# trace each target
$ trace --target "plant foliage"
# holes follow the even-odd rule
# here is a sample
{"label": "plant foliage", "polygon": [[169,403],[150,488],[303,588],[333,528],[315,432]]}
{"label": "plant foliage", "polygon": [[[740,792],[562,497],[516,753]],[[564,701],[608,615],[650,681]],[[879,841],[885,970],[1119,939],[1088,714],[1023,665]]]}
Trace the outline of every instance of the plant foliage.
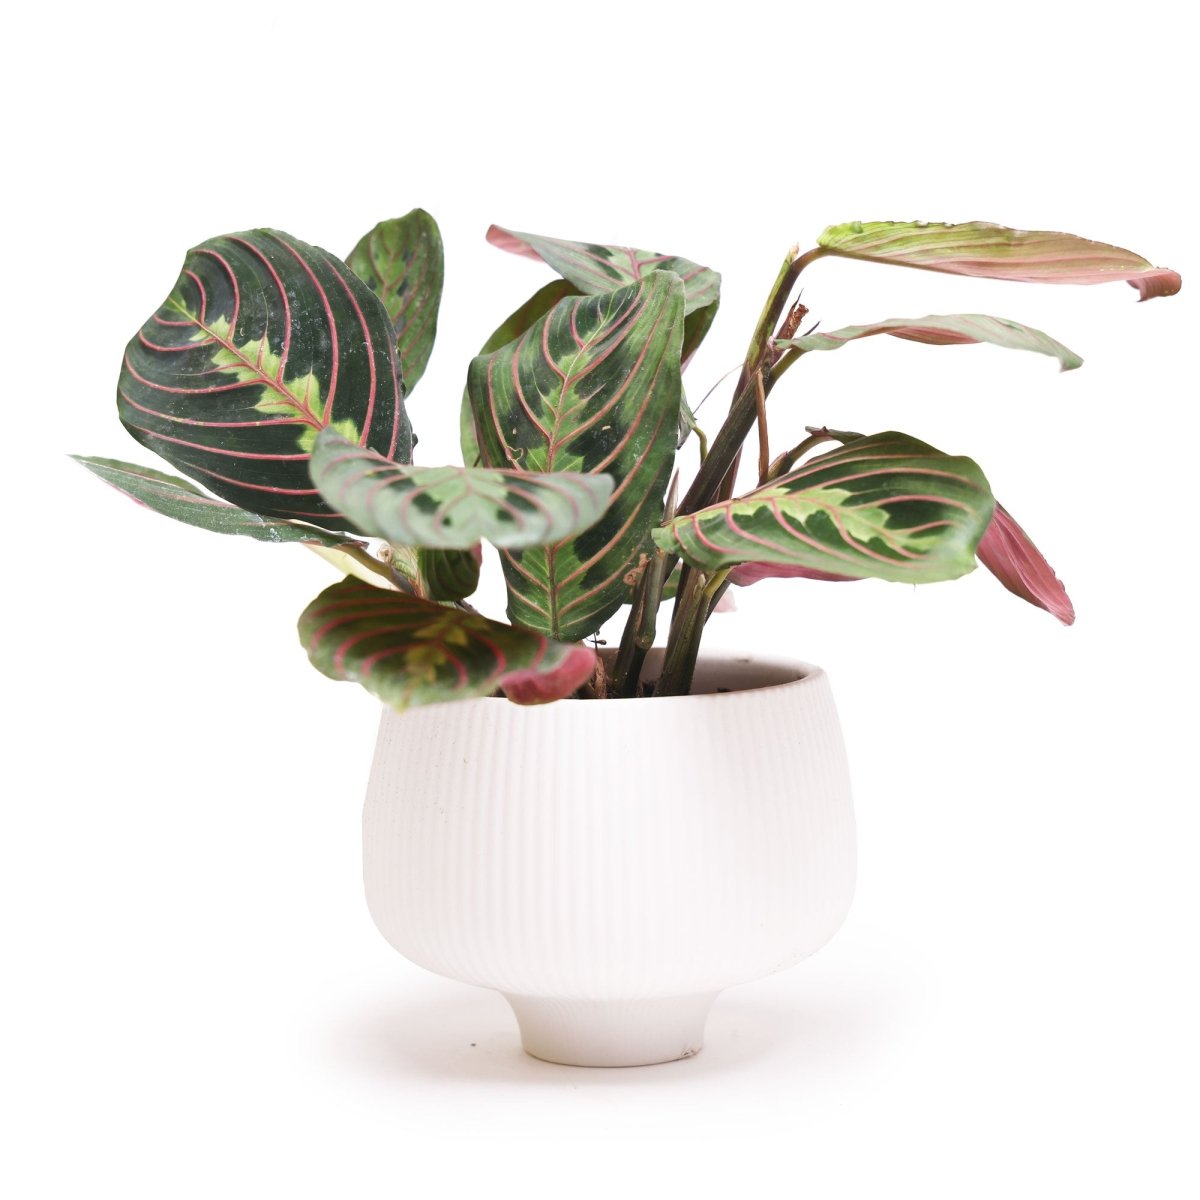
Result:
{"label": "plant foliage", "polygon": [[[720,300],[720,274],[681,255],[490,228],[491,244],[549,265],[558,275],[498,325],[466,370],[460,413],[463,465],[414,464],[406,397],[426,371],[434,347],[444,275],[441,234],[429,213],[416,209],[367,232],[344,260],[282,232],[262,229],[212,238],[188,252],[173,289],[127,345],[118,380],[118,412],[129,433],[191,479],[108,458],[77,457],[86,468],[146,508],[203,530],[308,546],[345,573],[307,606],[298,623],[301,641],[316,668],[333,679],[355,681],[395,708],[495,694],[529,705],[574,696],[641,695],[643,661],[667,598],[675,602],[656,696],[687,693],[705,624],[727,588],[773,577],[930,583],[958,578],[982,563],[1009,591],[1070,625],[1075,612],[1064,587],[1024,530],[996,500],[978,463],[896,430],[865,435],[813,425],[801,444],[773,453],[766,422],[772,390],[802,357],[882,334],[932,346],[979,343],[1048,355],[1065,371],[1081,366],[1080,357],[1048,335],[1009,319],[973,313],[882,319],[827,332],[802,327],[810,310],[793,297],[804,268],[824,256],[994,279],[1060,284],[1126,281],[1145,299],[1177,293],[1181,277],[1121,248],[1063,233],[1016,230],[988,223],[852,222],[828,227],[808,253],[787,255],[754,328],[725,420],[710,440],[684,400],[682,374],[713,322]],[[508,624],[485,618],[467,602],[478,584],[484,542],[498,551],[508,592]],[[626,604],[630,612],[608,670],[584,640]],[[697,432],[701,466],[686,489],[677,484],[676,452],[691,431]],[[738,466],[747,438],[757,445],[758,479],[739,491]]]}

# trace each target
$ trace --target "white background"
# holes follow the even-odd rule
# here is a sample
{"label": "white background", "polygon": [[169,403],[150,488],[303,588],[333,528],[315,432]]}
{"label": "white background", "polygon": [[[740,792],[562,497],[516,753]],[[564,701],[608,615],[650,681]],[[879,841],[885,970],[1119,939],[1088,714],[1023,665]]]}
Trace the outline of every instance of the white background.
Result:
{"label": "white background", "polygon": [[[781,449],[809,423],[907,432],[975,458],[1068,583],[1080,616],[1072,630],[1010,596],[985,572],[938,588],[765,582],[711,627],[711,641],[816,660],[832,674],[854,770],[861,841],[861,887],[848,924],[821,954],[784,975],[725,994],[697,1059],[631,1072],[559,1068],[524,1058],[502,999],[428,975],[397,957],[371,927],[360,890],[358,819],[378,710],[366,693],[319,678],[296,645],[294,618],[332,574],[314,555],[186,529],[136,507],[65,459],[68,451],[152,461],[118,426],[113,394],[121,347],[170,288],[185,248],[213,234],[269,223],[343,254],[376,220],[426,206],[443,225],[448,268],[439,346],[410,406],[424,463],[450,459],[465,364],[495,323],[551,274],[484,244],[487,224],[678,252],[724,272],[721,316],[688,374],[693,399],[737,361],[782,254],[829,223],[857,219],[992,220],[1107,239],[1196,278],[1193,62],[1168,5],[917,4],[666,6],[627,3],[490,6],[305,6],[244,1],[230,6],[113,4],[8,17],[4,287],[8,484],[6,774],[0,871],[7,983],[0,992],[6,1193],[15,1197],[390,1197],[426,1195],[808,1195],[824,1197],[1194,1197],[1197,1193],[1197,840],[1194,291],[1139,306],[1131,288],[1033,288],[823,260],[807,273],[806,299],[825,328],[891,316],[983,310],[1046,329],[1086,358],[1083,370],[1059,376],[1050,360],[981,347],[933,349],[882,338],[804,361],[777,389],[772,427]],[[621,747],[596,745],[579,769],[622,775]],[[702,413],[715,429],[728,383]]]}

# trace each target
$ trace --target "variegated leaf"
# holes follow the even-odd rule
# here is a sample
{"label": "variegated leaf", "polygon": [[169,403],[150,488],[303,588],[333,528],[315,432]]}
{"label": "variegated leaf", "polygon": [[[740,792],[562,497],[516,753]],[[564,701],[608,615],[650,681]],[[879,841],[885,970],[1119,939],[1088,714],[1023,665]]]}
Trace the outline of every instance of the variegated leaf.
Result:
{"label": "variegated leaf", "polygon": [[891,432],[867,437],[813,459],[791,473],[747,495],[682,516],[655,532],[655,542],[695,567],[709,571],[744,563],[777,563],[835,575],[923,583],[955,578],[974,569],[976,547],[990,521],[994,503],[985,476],[971,459],[949,456],[907,435]]}
{"label": "variegated leaf", "polygon": [[[520,337],[533,323],[541,318],[564,297],[582,294],[572,284],[560,278],[546,285],[515,311],[498,327],[483,345],[479,353],[485,356]],[[464,464],[468,466],[479,465],[480,457],[473,413],[468,392],[464,387],[460,413],[460,441]]]}
{"label": "variegated leaf", "polygon": [[250,511],[338,528],[341,518],[324,503],[309,478],[308,461],[318,433],[330,425],[352,440],[403,462],[411,457],[411,430],[404,411],[392,327],[380,300],[346,265],[329,253],[277,231],[258,230],[211,239],[189,252],[173,292],[128,345],[117,391],[120,416],[132,436],[223,498]]}
{"label": "variegated leaf", "polygon": [[329,429],[318,438],[311,465],[312,477],[326,500],[349,518],[361,532],[400,545],[465,551],[485,539],[499,547],[518,548],[556,543],[588,529],[603,515],[614,485],[608,474],[554,473],[462,467],[417,467],[393,463],[371,450],[351,444]]}
{"label": "variegated leaf", "polygon": [[145,507],[183,523],[214,532],[248,536],[257,540],[280,543],[299,542],[311,545],[334,548],[345,546],[353,539],[317,527],[259,515],[205,494],[188,481],[166,473],[121,461],[98,457],[71,455],[74,459],[121,492]]}
{"label": "variegated leaf", "polygon": [[394,709],[494,694],[498,690],[517,703],[534,704],[569,696],[591,676],[595,663],[595,652],[583,646],[562,644],[535,633],[516,629],[469,612],[396,592],[383,591],[355,579],[346,579],[324,590],[306,609],[299,620],[299,637],[315,667],[331,679],[357,682]]}
{"label": "variegated leaf", "polygon": [[680,353],[684,303],[682,282],[674,273],[655,271],[636,284],[601,295],[563,299],[517,341],[472,361],[467,386],[486,466],[538,472],[577,472],[612,475],[617,484],[604,517],[584,533],[549,546],[502,552],[512,621],[569,641],[595,631],[629,596],[629,576],[640,564],[652,529],[661,519],[674,453],[681,392]]}
{"label": "variegated leaf", "polygon": [[817,243],[827,254],[964,275],[1026,282],[1092,284],[1123,280],[1138,290],[1141,300],[1178,293],[1182,281],[1177,272],[1152,266],[1149,261],[1125,249],[1062,232],[1019,230],[979,221],[956,224],[917,222],[853,222],[825,228]]}
{"label": "variegated leaf", "polygon": [[717,272],[684,258],[625,247],[576,242],[513,231],[492,225],[487,234],[488,241],[502,250],[544,261],[584,293],[601,294],[642,279],[652,271],[670,271],[680,276],[684,284],[686,317],[681,355],[685,366],[700,345],[715,317],[719,305],[721,276]]}
{"label": "variegated leaf", "polygon": [[1011,320],[978,314],[956,314],[952,315],[934,315],[913,319],[891,319],[866,325],[848,327],[828,333],[816,333],[775,342],[776,348],[793,348],[806,352],[838,349],[852,341],[880,334],[887,334],[907,340],[933,345],[988,343],[1006,348],[1032,351],[1057,358],[1063,371],[1078,368],[1083,360],[1063,345],[1041,332]]}
{"label": "variegated leaf", "polygon": [[422,209],[414,209],[403,217],[381,222],[358,242],[346,260],[351,269],[378,295],[387,311],[395,332],[402,379],[406,395],[410,394],[425,371],[434,343],[444,278],[444,256],[440,231],[434,218]]}

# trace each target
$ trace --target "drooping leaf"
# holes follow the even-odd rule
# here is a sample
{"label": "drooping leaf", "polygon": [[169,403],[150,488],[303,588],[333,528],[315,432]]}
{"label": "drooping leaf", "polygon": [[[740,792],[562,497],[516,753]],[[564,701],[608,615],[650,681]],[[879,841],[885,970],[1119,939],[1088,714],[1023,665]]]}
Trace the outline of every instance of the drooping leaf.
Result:
{"label": "drooping leaf", "polygon": [[1138,290],[1141,300],[1178,293],[1182,282],[1177,272],[1152,266],[1151,262],[1128,250],[1065,233],[1019,230],[979,221],[954,224],[915,222],[853,222],[825,228],[817,243],[827,254],[964,275],[1026,282],[1092,284],[1123,280]]}
{"label": "drooping leaf", "polygon": [[[536,321],[545,316],[556,303],[568,296],[583,294],[565,279],[558,279],[544,286],[505,320],[484,343],[479,353],[484,356],[519,338]],[[468,393],[464,387],[460,415],[460,442],[465,466],[476,466],[481,461],[473,414]]]}
{"label": "drooping leaf", "polygon": [[312,478],[327,502],[345,514],[359,531],[395,544],[436,549],[468,550],[484,539],[500,547],[519,548],[555,543],[588,529],[603,514],[614,487],[612,478],[604,474],[558,473],[459,467],[416,467],[393,463],[371,450],[351,444],[330,429],[318,437],[311,465]]}
{"label": "drooping leaf", "polygon": [[1031,351],[1057,358],[1063,371],[1078,368],[1083,360],[1063,345],[1045,334],[1014,321],[978,314],[956,314],[952,315],[933,315],[912,319],[891,319],[866,325],[848,327],[828,333],[817,333],[774,342],[777,348],[794,348],[806,352],[838,349],[852,341],[880,334],[887,334],[903,339],[933,345],[988,343],[1006,348]]}
{"label": "drooping leaf", "polygon": [[518,255],[542,260],[586,294],[602,294],[643,279],[651,272],[662,270],[673,272],[683,280],[685,296],[685,322],[681,361],[686,365],[702,341],[714,319],[719,305],[721,276],[717,272],[684,258],[625,247],[576,242],[513,231],[492,225],[487,234],[488,241],[499,248]]}
{"label": "drooping leaf", "polygon": [[381,222],[358,242],[346,260],[351,269],[378,295],[388,313],[395,332],[401,375],[406,395],[410,394],[425,371],[434,343],[444,278],[444,260],[442,240],[437,223],[430,214],[418,208],[399,218]]}
{"label": "drooping leaf", "polygon": [[611,475],[617,483],[604,517],[583,533],[550,546],[501,551],[513,622],[569,641],[592,632],[628,598],[628,577],[639,565],[653,526],[660,522],[674,455],[681,389],[679,357],[684,306],[682,282],[673,273],[653,272],[640,282],[603,295],[563,299],[517,341],[472,361],[468,375],[468,389],[486,466],[541,472],[578,472]]}
{"label": "drooping leaf", "polygon": [[329,253],[277,231],[258,230],[211,239],[189,252],[174,290],[127,346],[118,389],[119,415],[132,436],[221,497],[250,511],[338,528],[343,523],[318,494],[308,475],[308,461],[318,433],[329,425],[357,442],[403,462],[411,458],[411,430],[403,406],[392,327],[380,300],[346,265]]}
{"label": "drooping leaf", "polygon": [[1065,625],[1071,625],[1075,619],[1074,608],[1061,581],[1021,527],[1003,507],[997,504],[991,521],[978,547],[978,559],[1010,592],[1049,612]]}
{"label": "drooping leaf", "polygon": [[568,696],[590,677],[595,665],[595,653],[587,647],[554,642],[539,634],[516,629],[471,613],[397,592],[382,591],[356,579],[345,579],[321,592],[299,618],[299,637],[315,667],[329,678],[357,682],[386,703],[400,710],[411,706],[490,695],[499,690],[518,704],[542,703]]}
{"label": "drooping leaf", "polygon": [[747,495],[680,517],[654,532],[655,542],[699,569],[710,570],[746,563],[774,563],[844,576],[922,583],[955,578],[974,569],[976,547],[992,516],[993,501],[985,476],[971,459],[947,455],[907,435],[891,432],[866,437],[813,459],[791,473]]}
{"label": "drooping leaf", "polygon": [[189,525],[215,532],[248,536],[257,540],[278,543],[298,542],[332,548],[344,546],[353,539],[317,527],[263,516],[205,494],[188,481],[153,469],[108,458],[72,455],[74,459],[121,492],[151,510]]}
{"label": "drooping leaf", "polygon": [[460,601],[472,595],[478,587],[482,557],[481,548],[477,545],[471,549],[459,550],[443,550],[420,548],[416,551],[421,594],[430,600],[443,601]]}

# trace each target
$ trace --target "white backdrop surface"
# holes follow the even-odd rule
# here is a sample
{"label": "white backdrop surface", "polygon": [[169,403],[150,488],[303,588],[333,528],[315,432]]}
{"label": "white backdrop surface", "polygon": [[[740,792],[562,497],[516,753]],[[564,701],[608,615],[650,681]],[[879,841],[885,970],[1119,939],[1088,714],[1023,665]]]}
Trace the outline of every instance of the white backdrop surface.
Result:
{"label": "white backdrop surface", "polygon": [[[123,3],[74,11],[24,10],[9,25],[6,307],[9,506],[5,598],[9,679],[0,868],[5,954],[0,1182],[11,1197],[382,1197],[423,1195],[810,1195],[824,1197],[1194,1197],[1197,1193],[1197,885],[1195,452],[1196,190],[1188,178],[1196,66],[1160,0],[1073,15],[1047,4],[712,8],[623,4],[326,8],[246,0],[235,8]],[[861,849],[860,891],[843,933],[807,964],[719,999],[700,1057],[627,1073],[553,1067],[523,1057],[502,999],[427,975],[394,955],[371,927],[361,893],[358,819],[378,710],[366,693],[318,677],[297,645],[293,621],[331,571],[305,551],[192,531],[136,507],[67,460],[68,451],[152,461],[120,428],[112,400],[121,347],[170,287],[185,248],[219,232],[270,224],[343,254],[376,221],[421,205],[442,223],[448,271],[437,349],[410,407],[423,463],[451,461],[465,364],[495,323],[551,274],[484,244],[487,224],[680,253],[724,272],[722,313],[688,375],[693,399],[737,362],[783,251],[834,222],[857,219],[990,220],[1111,240],[1185,274],[1180,296],[1139,305],[1131,288],[1035,288],[823,260],[807,273],[805,299],[824,327],[933,312],[994,312],[1046,330],[1085,357],[1082,370],[1059,376],[1049,360],[982,347],[934,349],[882,338],[802,363],[774,394],[772,432],[782,448],[809,423],[908,433],[975,458],[1069,585],[1080,619],[1067,631],[981,573],[937,588],[764,582],[712,625],[710,643],[784,653],[826,666],[839,701],[855,778]],[[621,774],[621,747],[594,745],[579,769]],[[728,397],[728,382],[702,412],[710,431]]]}

